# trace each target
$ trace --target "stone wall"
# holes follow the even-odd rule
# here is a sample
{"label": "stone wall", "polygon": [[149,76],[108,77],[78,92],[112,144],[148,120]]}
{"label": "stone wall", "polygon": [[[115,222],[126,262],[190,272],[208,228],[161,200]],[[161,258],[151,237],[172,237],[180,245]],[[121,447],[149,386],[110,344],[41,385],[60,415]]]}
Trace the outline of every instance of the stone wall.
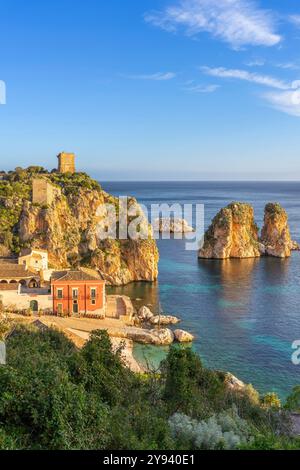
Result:
{"label": "stone wall", "polygon": [[54,201],[56,197],[60,195],[60,190],[54,186],[48,181],[42,178],[33,178],[32,195],[32,202],[35,204],[47,205],[51,205]]}

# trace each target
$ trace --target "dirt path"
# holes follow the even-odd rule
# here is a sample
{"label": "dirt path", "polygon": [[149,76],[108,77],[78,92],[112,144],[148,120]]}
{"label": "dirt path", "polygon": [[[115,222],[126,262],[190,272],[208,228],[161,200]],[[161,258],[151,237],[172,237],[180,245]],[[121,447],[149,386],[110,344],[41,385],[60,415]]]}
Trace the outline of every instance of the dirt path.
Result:
{"label": "dirt path", "polygon": [[62,328],[72,328],[83,331],[90,332],[93,330],[102,329],[111,330],[113,331],[114,329],[118,330],[126,327],[126,324],[123,320],[114,318],[95,319],[83,318],[65,317],[49,316],[44,316],[40,318],[42,320],[55,325]]}

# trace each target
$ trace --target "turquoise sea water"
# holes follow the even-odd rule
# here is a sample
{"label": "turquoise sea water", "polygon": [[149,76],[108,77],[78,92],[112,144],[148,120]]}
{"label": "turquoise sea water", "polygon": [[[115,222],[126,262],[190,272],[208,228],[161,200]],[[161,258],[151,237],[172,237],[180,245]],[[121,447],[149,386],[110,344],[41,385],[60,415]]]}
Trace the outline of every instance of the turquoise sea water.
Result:
{"label": "turquoise sea water", "polygon": [[[177,315],[182,319],[181,327],[195,334],[196,340],[193,347],[199,352],[203,361],[208,367],[230,371],[244,381],[252,383],[260,392],[275,391],[283,398],[290,392],[293,386],[300,383],[300,366],[293,365],[291,361],[292,350],[291,345],[293,341],[300,338],[300,253],[294,252],[291,258],[285,260],[270,258],[239,260],[198,260],[196,251],[185,251],[185,240],[158,240],[160,254],[159,279],[156,283],[134,283],[116,290],[134,298],[137,305],[147,304],[156,311],[160,303],[164,312]],[[300,242],[300,183],[208,182],[124,182],[101,183],[105,190],[116,195],[132,195],[145,205],[164,203],[201,203],[205,205],[205,223],[206,227],[219,209],[234,200],[248,202],[254,205],[257,224],[261,227],[265,203],[273,201],[280,202],[286,209],[289,215],[292,237]],[[156,364],[166,353],[166,348],[148,347],[137,345],[134,350],[136,355],[141,361],[146,354],[149,360]]]}

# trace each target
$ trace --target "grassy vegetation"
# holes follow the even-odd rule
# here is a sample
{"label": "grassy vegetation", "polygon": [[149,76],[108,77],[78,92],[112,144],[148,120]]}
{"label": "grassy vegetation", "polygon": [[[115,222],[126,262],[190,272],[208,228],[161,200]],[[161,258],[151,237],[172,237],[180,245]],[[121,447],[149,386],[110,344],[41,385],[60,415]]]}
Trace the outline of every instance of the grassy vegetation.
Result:
{"label": "grassy vegetation", "polygon": [[85,173],[77,173],[73,174],[69,173],[63,173],[65,174],[59,173],[54,172],[49,174],[49,178],[53,184],[55,184],[61,188],[63,192],[66,196],[72,196],[77,195],[80,188],[91,190],[101,191],[101,187],[98,182],[93,179]]}
{"label": "grassy vegetation", "polygon": [[230,390],[224,382],[224,374],[205,369],[199,357],[190,348],[172,347],[159,373],[143,374],[134,374],[125,367],[121,358],[121,351],[113,354],[108,334],[97,330],[81,351],[61,333],[54,330],[41,331],[29,327],[19,326],[7,341],[7,366],[0,366],[0,449],[165,449],[210,448],[295,448],[300,442],[284,434],[286,414],[267,404],[274,401],[274,397],[261,402],[257,393],[250,386],[243,393]]}
{"label": "grassy vegetation", "polygon": [[268,203],[265,208],[265,214],[267,215],[273,220],[277,217],[279,216],[286,215],[286,213],[285,211],[279,203]]}
{"label": "grassy vegetation", "polygon": [[38,167],[35,171],[31,166],[29,169],[25,170],[18,168],[13,172],[9,172],[0,183],[0,244],[4,245],[9,250],[17,253],[20,249],[17,231],[17,226],[21,213],[24,200],[30,200],[31,190],[31,180],[32,176],[40,171]]}

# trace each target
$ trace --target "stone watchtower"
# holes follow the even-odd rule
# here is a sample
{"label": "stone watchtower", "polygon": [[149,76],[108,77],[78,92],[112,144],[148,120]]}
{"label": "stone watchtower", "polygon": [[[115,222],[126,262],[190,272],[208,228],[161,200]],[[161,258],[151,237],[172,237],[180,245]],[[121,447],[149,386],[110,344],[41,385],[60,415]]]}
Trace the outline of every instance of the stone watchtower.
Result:
{"label": "stone watchtower", "polygon": [[58,172],[61,173],[75,173],[75,154],[73,153],[67,153],[63,152],[58,155]]}

